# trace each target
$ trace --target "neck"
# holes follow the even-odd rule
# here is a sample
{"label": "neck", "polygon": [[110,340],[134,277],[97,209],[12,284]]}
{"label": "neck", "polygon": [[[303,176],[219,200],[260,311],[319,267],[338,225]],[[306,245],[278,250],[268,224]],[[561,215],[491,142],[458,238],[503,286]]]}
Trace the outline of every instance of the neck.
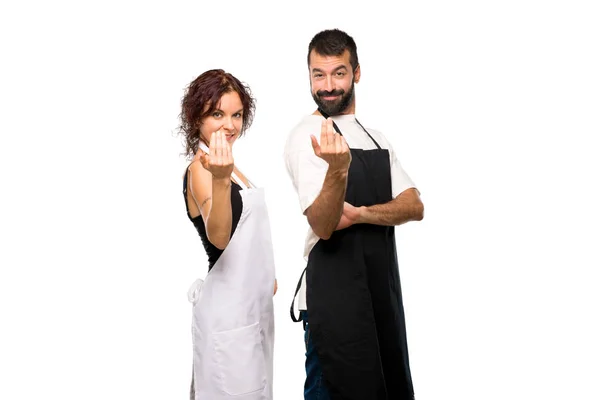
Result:
{"label": "neck", "polygon": [[[355,114],[354,109],[354,107],[350,108],[349,106],[349,108],[342,112],[334,115],[330,115],[330,117],[332,117],[344,115],[348,115]],[[322,116],[322,115],[317,108],[312,114],[313,115],[315,115]]]}

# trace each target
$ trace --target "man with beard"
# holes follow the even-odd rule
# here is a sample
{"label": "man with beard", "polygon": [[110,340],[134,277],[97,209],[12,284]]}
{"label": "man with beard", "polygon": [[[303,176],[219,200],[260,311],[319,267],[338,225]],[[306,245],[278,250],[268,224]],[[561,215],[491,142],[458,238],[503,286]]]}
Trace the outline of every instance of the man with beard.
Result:
{"label": "man with beard", "polygon": [[299,198],[301,209],[310,226],[305,245],[306,268],[298,284],[300,319],[295,317],[293,300],[290,314],[295,322],[302,320],[305,331],[306,363],[305,399],[384,400],[414,399],[408,355],[405,322],[395,244],[394,227],[409,221],[420,221],[423,217],[423,205],[414,184],[399,163],[390,144],[380,132],[364,128],[355,117],[354,84],[359,82],[361,74],[355,41],[344,32],[334,29],[317,33],[309,44],[307,57],[312,95],[318,107],[312,115],[305,116],[289,135],[285,147],[285,160],[287,169]]}

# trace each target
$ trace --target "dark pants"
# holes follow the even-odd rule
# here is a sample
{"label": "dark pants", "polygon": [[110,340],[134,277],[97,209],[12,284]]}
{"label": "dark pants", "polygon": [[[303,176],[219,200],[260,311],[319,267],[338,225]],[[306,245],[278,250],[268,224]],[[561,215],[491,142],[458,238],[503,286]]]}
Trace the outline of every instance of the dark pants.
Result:
{"label": "dark pants", "polygon": [[306,311],[301,311],[301,316],[303,323],[305,332],[304,336],[306,352],[306,360],[305,364],[306,372],[306,379],[304,387],[304,400],[330,400],[330,397],[326,387],[316,350],[311,339],[310,330],[308,323]]}

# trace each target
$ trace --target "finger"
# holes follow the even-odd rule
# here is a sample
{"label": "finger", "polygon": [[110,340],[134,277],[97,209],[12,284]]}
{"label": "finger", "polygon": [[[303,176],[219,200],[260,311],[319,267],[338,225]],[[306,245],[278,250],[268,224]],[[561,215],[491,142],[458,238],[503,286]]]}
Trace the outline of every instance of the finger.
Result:
{"label": "finger", "polygon": [[349,152],[349,147],[344,137],[340,135],[341,142],[342,146],[342,150]]}
{"label": "finger", "polygon": [[224,144],[225,158],[228,164],[233,164],[232,150],[231,145],[227,140],[225,136],[224,139]]}
{"label": "finger", "polygon": [[224,137],[225,140],[226,148],[228,152],[228,154],[232,155],[232,144],[231,142],[227,140],[227,136]]}
{"label": "finger", "polygon": [[326,127],[327,131],[327,135],[328,145],[335,145],[335,138],[334,136],[335,132],[333,126],[333,121],[330,117],[329,119],[328,117]]}
{"label": "finger", "polygon": [[320,156],[320,147],[315,136],[313,135],[311,135],[311,142],[315,155]]}
{"label": "finger", "polygon": [[211,135],[209,149],[210,155],[214,157],[212,158],[216,158],[216,144],[217,136],[216,132],[213,132]]}
{"label": "finger", "polygon": [[227,160],[228,156],[228,144],[225,132],[222,131],[221,134],[221,147],[224,161]]}
{"label": "finger", "polygon": [[343,141],[342,135],[338,134],[335,134],[334,140],[335,142],[335,150],[337,154],[341,154],[343,152],[343,148],[342,139]]}
{"label": "finger", "polygon": [[327,120],[325,119],[323,119],[321,127],[321,134],[320,141],[320,145],[326,147],[328,138],[327,137]]}
{"label": "finger", "polygon": [[214,160],[212,161],[217,161],[219,158],[220,154],[220,150],[219,146],[220,142],[220,133],[221,132],[217,131],[214,133],[215,137],[214,154]]}
{"label": "finger", "polygon": [[228,165],[230,156],[229,149],[229,145],[225,132],[221,132],[221,141],[222,157],[223,165]]}
{"label": "finger", "polygon": [[224,136],[222,131],[218,131],[217,144],[217,154],[219,161],[219,165],[223,165],[224,155],[224,146],[223,142],[224,140]]}

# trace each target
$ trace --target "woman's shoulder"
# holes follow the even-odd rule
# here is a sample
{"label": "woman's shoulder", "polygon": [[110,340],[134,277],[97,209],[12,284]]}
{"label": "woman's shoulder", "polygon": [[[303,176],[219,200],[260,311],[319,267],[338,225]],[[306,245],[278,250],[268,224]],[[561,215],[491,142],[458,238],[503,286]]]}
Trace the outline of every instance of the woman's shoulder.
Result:
{"label": "woman's shoulder", "polygon": [[211,173],[207,170],[204,167],[199,159],[195,158],[194,159],[187,167],[186,172],[193,174],[191,175],[196,175],[200,177],[204,177],[211,176]]}

